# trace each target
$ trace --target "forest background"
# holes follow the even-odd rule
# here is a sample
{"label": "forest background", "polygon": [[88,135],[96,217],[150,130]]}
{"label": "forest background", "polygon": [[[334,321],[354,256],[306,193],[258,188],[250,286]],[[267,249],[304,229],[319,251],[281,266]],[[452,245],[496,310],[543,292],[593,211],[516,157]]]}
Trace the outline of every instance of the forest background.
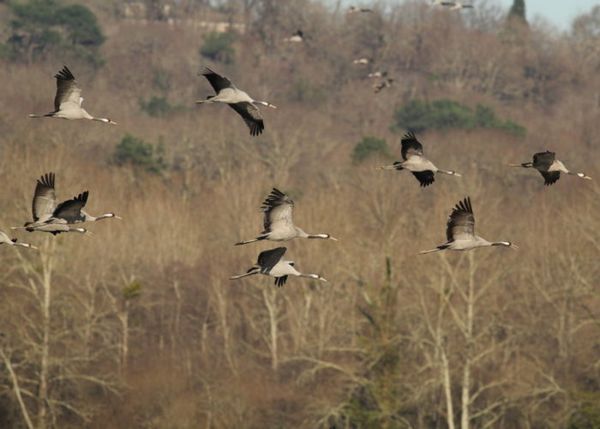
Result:
{"label": "forest background", "polygon": [[[2,247],[0,281],[0,428],[556,428],[600,428],[600,263],[600,178],[598,138],[600,134],[600,5],[575,19],[569,31],[561,32],[542,21],[526,22],[524,0],[505,11],[492,0],[476,0],[474,10],[450,11],[419,0],[373,3],[374,13],[345,14],[346,4],[310,0],[120,1],[25,0],[0,2],[0,78],[3,84],[0,112],[0,227],[4,232],[28,219],[36,178],[55,171],[59,200],[90,190],[89,213],[115,212],[124,218],[91,224],[92,236],[18,233],[18,239],[40,245],[40,252]],[[340,242],[295,240],[284,245],[301,270],[323,274],[328,284],[293,278],[280,290],[265,276],[232,283],[227,277],[245,271],[272,242],[233,248],[233,243],[261,232],[260,202],[274,185],[296,200],[295,222],[308,231],[332,233]],[[265,133],[253,139],[240,118],[224,106],[193,104],[213,91],[199,73],[206,65],[226,75],[253,96],[276,104],[280,109],[265,111]],[[468,194],[472,199],[480,235],[517,243],[519,251],[497,248],[468,253],[416,255],[442,242],[449,208]],[[53,76],[65,63],[75,74],[91,113],[118,121],[117,127],[83,121],[33,120],[27,114],[50,112],[55,89]],[[463,178],[442,176],[424,190],[408,172],[375,171],[374,167],[399,159],[400,138],[407,129],[416,130],[428,156],[440,167],[459,171]],[[549,188],[535,171],[507,167],[549,148],[571,169],[588,173],[595,182],[566,176]],[[385,71],[395,81],[376,95],[368,72]],[[306,35],[304,44],[283,42],[299,28]],[[366,67],[352,63],[363,56],[371,61]]]}

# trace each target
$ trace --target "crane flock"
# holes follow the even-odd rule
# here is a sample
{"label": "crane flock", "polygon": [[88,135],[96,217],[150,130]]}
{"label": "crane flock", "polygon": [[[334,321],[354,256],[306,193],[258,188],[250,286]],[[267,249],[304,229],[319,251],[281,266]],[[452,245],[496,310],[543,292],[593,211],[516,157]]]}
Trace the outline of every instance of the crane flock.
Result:
{"label": "crane flock", "polygon": [[[55,235],[67,232],[85,234],[91,233],[77,224],[112,218],[122,219],[112,212],[96,216],[89,215],[84,209],[89,197],[89,191],[83,191],[72,198],[57,204],[54,172],[44,174],[37,180],[32,203],[32,220],[12,229],[49,233]],[[237,242],[236,246],[262,241],[288,241],[296,238],[338,241],[328,233],[309,234],[293,224],[294,201],[285,193],[274,187],[260,206],[264,216],[262,232],[254,238]],[[223,103],[229,106],[243,119],[253,137],[260,135],[265,129],[264,120],[258,105],[275,109],[276,106],[266,101],[256,100],[238,88],[226,77],[207,67],[201,74],[209,82],[215,93],[195,102],[201,104]],[[516,249],[516,245],[509,241],[489,241],[475,234],[475,219],[470,197],[466,197],[456,204],[448,218],[446,230],[446,242],[419,254],[425,254],[447,250],[464,251],[482,247],[500,246]],[[65,65],[55,76],[57,87],[54,102],[54,110],[46,114],[30,114],[30,118],[86,119],[116,125],[111,119],[91,116],[82,106],[81,89],[77,86],[74,75]],[[406,170],[412,173],[424,189],[434,183],[436,173],[461,177],[455,170],[441,170],[424,156],[423,146],[411,129],[401,139],[401,160],[378,168],[384,170]],[[256,263],[246,273],[229,277],[235,280],[258,274],[274,277],[276,286],[281,287],[292,276],[327,282],[321,275],[303,273],[297,270],[293,261],[283,260],[287,247],[277,247],[259,253]],[[591,180],[584,172],[572,172],[556,157],[554,152],[546,151],[533,154],[533,161],[508,165],[512,167],[535,168],[542,176],[547,187],[558,181],[561,173]],[[369,73],[367,77],[383,79],[372,86],[376,93],[392,85],[394,79],[388,76],[388,71],[377,70]],[[472,4],[466,4],[456,1],[432,0],[432,5],[454,10],[474,8]],[[34,245],[19,241],[0,231],[0,244],[33,249],[37,249]],[[288,43],[301,43],[306,40],[302,29],[282,40]],[[345,14],[374,14],[373,9],[350,6]],[[367,66],[373,62],[371,58],[362,57],[352,60],[353,64]]]}

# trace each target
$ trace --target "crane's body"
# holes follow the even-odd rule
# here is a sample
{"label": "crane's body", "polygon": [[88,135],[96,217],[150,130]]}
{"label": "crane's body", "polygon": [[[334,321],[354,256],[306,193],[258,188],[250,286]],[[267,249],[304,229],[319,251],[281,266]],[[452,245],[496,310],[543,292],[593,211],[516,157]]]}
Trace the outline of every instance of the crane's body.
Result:
{"label": "crane's body", "polygon": [[467,196],[463,201],[459,201],[453,209],[449,217],[446,230],[447,242],[438,246],[434,249],[423,251],[419,253],[424,254],[446,250],[465,251],[483,247],[500,246],[515,248],[518,247],[507,241],[503,241],[491,242],[475,234],[475,220],[470,199]]}
{"label": "crane's body", "polygon": [[83,99],[81,96],[81,90],[77,85],[73,75],[66,65],[55,76],[57,84],[57,91],[55,97],[54,104],[55,110],[46,114],[41,115],[35,114],[30,114],[29,118],[42,118],[47,117],[71,120],[77,120],[84,119],[98,121],[104,123],[116,125],[117,123],[107,118],[95,117],[90,114],[82,107]]}
{"label": "crane's body", "polygon": [[560,174],[562,173],[575,176],[589,181],[592,178],[581,172],[572,172],[566,168],[563,162],[557,159],[556,158],[555,153],[547,150],[548,151],[537,153],[533,155],[533,162],[527,162],[519,164],[508,164],[513,167],[534,168],[541,174],[544,179],[544,185],[549,186],[557,182],[560,178]]}
{"label": "crane's body", "polygon": [[277,107],[266,101],[255,100],[244,91],[239,89],[227,78],[216,73],[207,67],[205,71],[202,75],[209,81],[216,94],[212,96],[208,96],[205,100],[200,100],[196,101],[197,104],[214,103],[221,103],[226,104],[238,113],[245,122],[249,129],[252,136],[256,136],[262,133],[264,129],[264,122],[257,104],[263,105],[275,109]]}
{"label": "crane's body", "polygon": [[258,257],[257,263],[244,274],[233,276],[229,279],[234,280],[258,274],[267,275],[275,278],[275,283],[279,288],[286,283],[288,276],[303,277],[326,282],[328,281],[317,274],[305,274],[298,271],[294,266],[294,262],[282,259],[287,249],[284,247],[277,248],[261,252]]}
{"label": "crane's body", "polygon": [[263,223],[264,229],[256,238],[239,242],[235,245],[242,245],[262,240],[279,241],[287,241],[295,238],[318,239],[330,239],[336,241],[337,239],[328,234],[309,234],[300,228],[294,225],[292,216],[293,212],[294,202],[287,195],[274,187],[271,192],[264,201],[261,207],[264,214],[264,219]]}
{"label": "crane's body", "polygon": [[87,233],[88,231],[84,228],[70,226],[73,224],[96,221],[108,218],[121,219],[113,213],[107,213],[97,217],[89,215],[83,209],[87,202],[89,192],[86,191],[69,200],[64,201],[57,205],[55,186],[55,173],[48,173],[41,176],[37,181],[32,204],[32,214],[33,220],[25,223],[23,227],[16,227],[12,229],[24,229],[30,232],[47,232],[54,235],[66,232]]}
{"label": "crane's body", "polygon": [[420,183],[420,187],[426,187],[432,184],[435,179],[435,173],[441,173],[461,177],[461,175],[455,171],[449,170],[444,170],[440,169],[424,156],[423,147],[416,137],[413,132],[408,132],[401,140],[402,147],[401,154],[403,161],[394,162],[393,165],[380,167],[380,169],[391,170],[408,170],[415,176]]}
{"label": "crane's body", "polygon": [[300,43],[304,42],[304,35],[302,31],[303,30],[297,30],[292,36],[285,38],[284,37],[284,42],[293,43]]}

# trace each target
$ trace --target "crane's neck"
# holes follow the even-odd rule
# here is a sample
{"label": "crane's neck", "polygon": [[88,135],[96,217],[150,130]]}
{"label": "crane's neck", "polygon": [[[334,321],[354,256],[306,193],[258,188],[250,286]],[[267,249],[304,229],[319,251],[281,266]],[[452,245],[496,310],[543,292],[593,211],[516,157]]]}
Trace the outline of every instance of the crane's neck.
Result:
{"label": "crane's neck", "polygon": [[319,234],[308,234],[307,237],[309,239],[331,239],[331,238],[330,234],[321,233]]}
{"label": "crane's neck", "polygon": [[319,280],[325,282],[327,282],[327,280],[319,275],[317,274],[302,274],[298,275],[301,277],[310,278],[315,280]]}
{"label": "crane's neck", "polygon": [[278,107],[266,101],[257,100],[253,100],[253,103],[258,104],[265,105],[263,106],[269,107],[275,109]]}

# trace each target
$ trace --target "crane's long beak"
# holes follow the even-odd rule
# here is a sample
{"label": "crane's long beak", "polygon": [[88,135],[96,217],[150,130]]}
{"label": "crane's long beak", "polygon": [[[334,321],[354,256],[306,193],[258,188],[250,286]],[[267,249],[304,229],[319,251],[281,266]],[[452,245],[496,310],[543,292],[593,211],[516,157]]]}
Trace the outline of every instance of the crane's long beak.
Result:
{"label": "crane's long beak", "polygon": [[522,164],[515,164],[511,163],[509,164],[508,165],[508,166],[513,167],[522,167]]}
{"label": "crane's long beak", "polygon": [[117,215],[116,216],[115,214],[114,219],[120,220],[123,220],[123,218]]}
{"label": "crane's long beak", "polygon": [[335,241],[339,241],[338,239],[330,235],[329,238],[331,240]]}
{"label": "crane's long beak", "polygon": [[510,246],[509,247],[514,250],[518,250],[519,248],[520,247],[514,244],[510,244],[512,245]]}
{"label": "crane's long beak", "polygon": [[394,170],[395,168],[395,166],[393,165],[389,165],[387,166],[383,166],[375,167],[375,169],[380,170]]}

